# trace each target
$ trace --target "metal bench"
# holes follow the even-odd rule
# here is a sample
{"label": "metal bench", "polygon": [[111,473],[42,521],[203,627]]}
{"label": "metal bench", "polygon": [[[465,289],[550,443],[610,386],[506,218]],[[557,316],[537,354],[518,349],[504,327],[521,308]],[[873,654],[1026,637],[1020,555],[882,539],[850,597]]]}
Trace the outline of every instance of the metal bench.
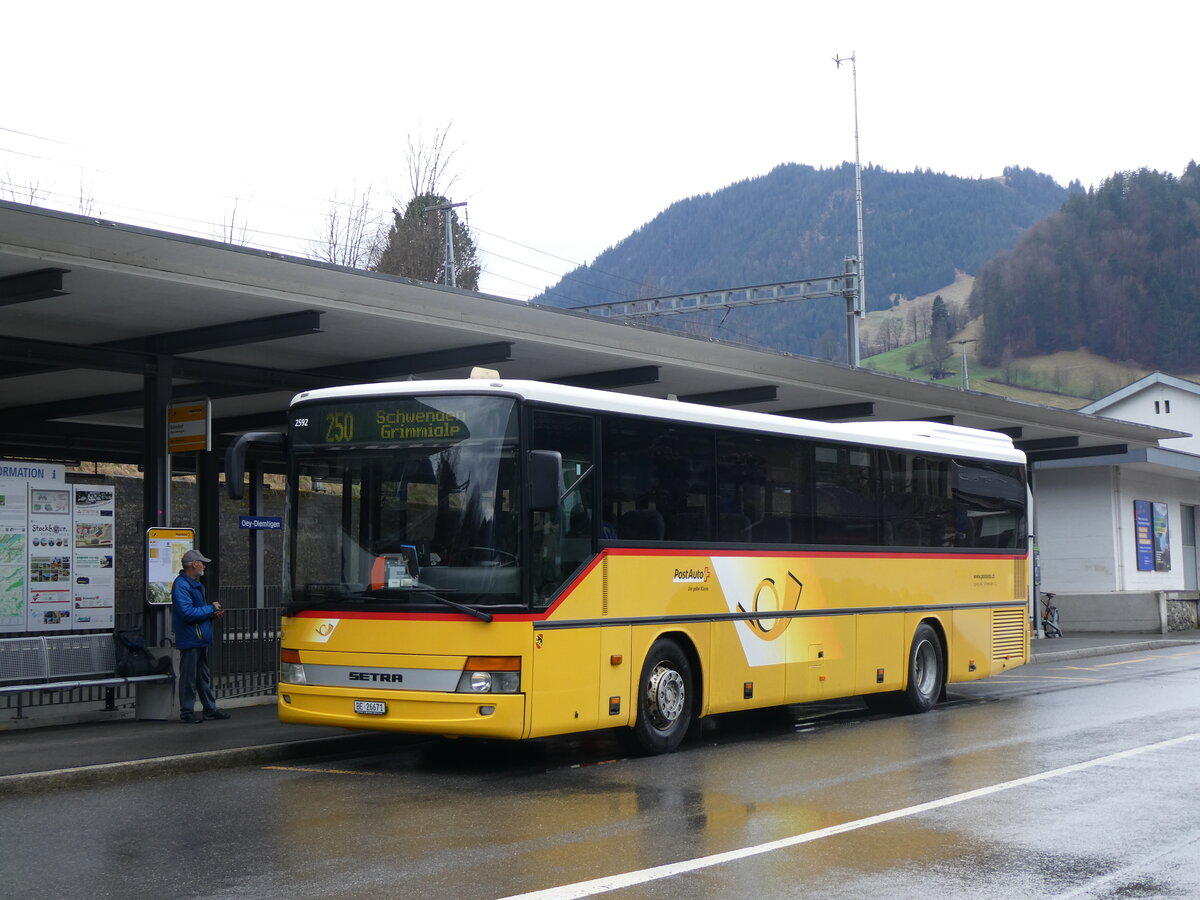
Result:
{"label": "metal bench", "polygon": [[[0,638],[0,695],[18,695],[47,691],[64,691],[93,687],[107,687],[173,680],[174,675],[169,673],[127,677],[115,675],[116,649],[112,633],[97,634],[79,634],[8,638]],[[105,699],[106,709],[115,709],[114,692],[108,691]],[[18,696],[17,717],[21,717],[21,702]]]}

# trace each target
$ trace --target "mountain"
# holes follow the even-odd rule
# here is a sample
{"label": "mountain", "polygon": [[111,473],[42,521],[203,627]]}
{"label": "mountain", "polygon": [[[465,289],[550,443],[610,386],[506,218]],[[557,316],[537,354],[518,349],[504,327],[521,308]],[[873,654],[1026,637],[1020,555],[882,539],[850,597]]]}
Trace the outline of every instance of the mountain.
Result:
{"label": "mountain", "polygon": [[1116,361],[1179,374],[1200,370],[1200,168],[1193,160],[1180,177],[1148,170],[1118,173],[1090,192],[1072,196],[1061,210],[1045,218],[1023,235],[1013,250],[988,262],[979,272],[970,301],[971,314],[985,319],[979,356],[986,365],[999,365],[1023,357],[1082,349]]}
{"label": "mountain", "polygon": [[[857,238],[853,166],[848,163],[825,170],[797,164],[783,164],[764,176],[741,181],[716,192],[679,201],[588,264],[574,270],[532,302],[567,307],[704,290],[816,278],[841,273],[844,257],[855,255]],[[953,282],[958,272],[976,272],[985,261],[1013,246],[1023,231],[1065,202],[1070,191],[1031,169],[1007,168],[1002,177],[970,179],[919,170],[902,174],[871,166],[863,169],[864,233],[868,309],[883,309],[905,297],[918,296]],[[839,299],[781,304],[659,319],[656,324],[805,355],[844,359],[844,303]]]}

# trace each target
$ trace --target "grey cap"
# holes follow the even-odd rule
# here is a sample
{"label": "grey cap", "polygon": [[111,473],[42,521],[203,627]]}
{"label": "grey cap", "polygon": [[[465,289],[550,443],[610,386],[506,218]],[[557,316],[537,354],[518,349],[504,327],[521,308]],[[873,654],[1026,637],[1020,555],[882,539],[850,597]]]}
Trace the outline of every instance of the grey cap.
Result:
{"label": "grey cap", "polygon": [[192,549],[185,552],[182,557],[181,561],[184,566],[198,561],[207,563],[212,561],[198,550]]}

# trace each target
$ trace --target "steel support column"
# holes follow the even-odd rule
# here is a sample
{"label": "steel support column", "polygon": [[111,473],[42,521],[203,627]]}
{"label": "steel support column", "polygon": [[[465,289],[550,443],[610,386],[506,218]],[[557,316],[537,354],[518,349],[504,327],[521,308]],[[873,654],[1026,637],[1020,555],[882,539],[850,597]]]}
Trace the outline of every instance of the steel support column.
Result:
{"label": "steel support column", "polygon": [[[170,457],[167,451],[168,441],[168,407],[171,398],[172,380],[172,358],[160,354],[151,369],[144,374],[143,401],[143,435],[144,439],[143,470],[144,530],[153,527],[165,527],[170,525]],[[170,631],[168,609],[161,607],[146,607],[146,637],[152,646],[163,646]],[[148,560],[143,559],[142,571],[147,571]],[[147,544],[142,540],[144,552]]]}
{"label": "steel support column", "polygon": [[222,562],[220,531],[220,495],[219,474],[221,465],[218,453],[210,451],[198,452],[196,472],[197,481],[198,527],[197,547],[213,561],[206,566],[205,579],[206,595],[210,602],[220,598]]}
{"label": "steel support column", "polygon": [[[266,607],[265,597],[264,534],[261,529],[251,527],[248,531],[248,552],[249,576],[255,607],[261,609]],[[247,465],[250,481],[248,496],[249,506],[249,514],[252,518],[263,514],[263,461],[258,458],[251,458]]]}
{"label": "steel support column", "polygon": [[170,462],[167,450],[168,407],[171,399],[172,361],[169,356],[159,356],[152,371],[145,374],[143,391],[144,481],[144,527],[164,527],[170,525]]}

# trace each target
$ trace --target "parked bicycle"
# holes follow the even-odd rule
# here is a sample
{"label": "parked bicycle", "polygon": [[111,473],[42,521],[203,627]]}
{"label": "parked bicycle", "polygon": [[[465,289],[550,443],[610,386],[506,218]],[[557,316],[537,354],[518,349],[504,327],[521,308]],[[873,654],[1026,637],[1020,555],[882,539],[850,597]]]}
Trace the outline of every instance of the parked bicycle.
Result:
{"label": "parked bicycle", "polygon": [[1056,594],[1052,592],[1042,592],[1043,604],[1042,631],[1046,638],[1062,638],[1064,635],[1059,623],[1059,610],[1052,602]]}

